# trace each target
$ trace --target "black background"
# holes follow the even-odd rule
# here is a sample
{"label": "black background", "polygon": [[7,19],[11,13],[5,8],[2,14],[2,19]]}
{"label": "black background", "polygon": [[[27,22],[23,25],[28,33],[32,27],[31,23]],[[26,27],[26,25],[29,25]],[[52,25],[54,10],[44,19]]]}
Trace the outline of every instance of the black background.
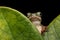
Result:
{"label": "black background", "polygon": [[25,15],[27,15],[28,12],[40,12],[38,11],[42,12],[42,24],[45,25],[49,25],[49,24],[54,18],[60,14],[60,1],[50,0],[47,1],[45,0],[46,1],[42,0],[43,1],[37,0],[19,0],[21,1],[17,0],[7,0],[3,1],[5,0],[0,0],[0,6],[5,6],[13,8],[21,12]]}

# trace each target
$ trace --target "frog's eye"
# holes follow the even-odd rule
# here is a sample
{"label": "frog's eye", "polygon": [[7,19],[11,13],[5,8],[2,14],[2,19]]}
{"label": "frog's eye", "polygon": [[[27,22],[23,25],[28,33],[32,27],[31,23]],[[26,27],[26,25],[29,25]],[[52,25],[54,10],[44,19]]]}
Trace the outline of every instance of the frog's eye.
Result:
{"label": "frog's eye", "polygon": [[27,17],[31,16],[31,13],[27,13]]}
{"label": "frog's eye", "polygon": [[36,16],[37,14],[37,16],[41,16],[41,12],[37,12]]}

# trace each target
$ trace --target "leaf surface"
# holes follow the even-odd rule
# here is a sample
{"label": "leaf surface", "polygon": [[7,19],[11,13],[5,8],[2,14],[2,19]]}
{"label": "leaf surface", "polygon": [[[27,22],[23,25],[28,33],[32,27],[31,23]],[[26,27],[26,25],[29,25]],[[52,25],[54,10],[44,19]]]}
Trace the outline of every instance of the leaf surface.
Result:
{"label": "leaf surface", "polygon": [[32,24],[27,17],[20,12],[14,9],[7,7],[0,7],[0,40],[43,40],[41,35],[39,33],[34,25],[32,25]]}
{"label": "leaf surface", "polygon": [[48,28],[48,32],[45,33],[44,39],[47,40],[60,40],[60,15],[58,16],[49,24]]}

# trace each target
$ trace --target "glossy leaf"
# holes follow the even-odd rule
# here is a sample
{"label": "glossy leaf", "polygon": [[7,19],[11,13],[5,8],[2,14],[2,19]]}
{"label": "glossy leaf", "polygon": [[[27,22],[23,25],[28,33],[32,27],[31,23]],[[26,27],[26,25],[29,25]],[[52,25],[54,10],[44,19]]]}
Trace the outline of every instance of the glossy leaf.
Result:
{"label": "glossy leaf", "polygon": [[[29,20],[28,18],[18,11],[14,9],[7,7],[2,7],[1,5],[0,10],[0,40],[43,40],[42,37],[37,30],[33,24],[32,26],[32,24]],[[59,31],[58,30],[58,32],[59,32]]]}

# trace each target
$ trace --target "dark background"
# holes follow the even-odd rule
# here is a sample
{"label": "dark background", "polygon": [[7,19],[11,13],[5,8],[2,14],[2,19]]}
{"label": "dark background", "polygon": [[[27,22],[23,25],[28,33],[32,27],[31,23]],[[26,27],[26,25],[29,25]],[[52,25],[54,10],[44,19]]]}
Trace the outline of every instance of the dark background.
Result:
{"label": "dark background", "polygon": [[28,12],[40,12],[38,11],[42,12],[42,24],[48,26],[46,25],[50,25],[49,24],[54,18],[60,14],[60,1],[50,0],[47,1],[45,0],[46,1],[42,0],[43,1],[37,0],[19,0],[21,1],[17,0],[4,0],[6,1],[1,0],[0,2],[0,6],[5,6],[13,8],[21,12],[25,15],[27,15]]}

